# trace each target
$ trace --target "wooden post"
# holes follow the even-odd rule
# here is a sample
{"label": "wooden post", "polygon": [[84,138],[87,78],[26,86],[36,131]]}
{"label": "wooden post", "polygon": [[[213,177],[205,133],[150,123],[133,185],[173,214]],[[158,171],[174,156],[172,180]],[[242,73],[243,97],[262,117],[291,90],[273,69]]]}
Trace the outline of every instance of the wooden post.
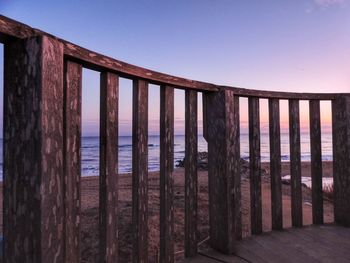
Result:
{"label": "wooden post", "polygon": [[333,133],[333,165],[334,187],[334,210],[335,222],[346,227],[350,227],[350,96],[345,94],[344,96],[340,96],[336,99],[332,101],[332,111]]}
{"label": "wooden post", "polygon": [[174,219],[173,188],[174,180],[173,176],[174,156],[174,88],[167,86],[161,86],[160,91],[160,262],[169,263],[174,262]]}
{"label": "wooden post", "polygon": [[291,204],[292,222],[292,226],[297,227],[301,227],[303,223],[302,210],[301,170],[300,137],[300,127],[299,104],[299,100],[289,100],[289,122],[290,144],[290,160],[291,182]]}
{"label": "wooden post", "polygon": [[185,257],[195,256],[197,253],[197,245],[198,241],[197,232],[197,193],[198,189],[197,166],[197,142],[198,138],[197,109],[197,91],[187,90],[185,92],[185,164]]}
{"label": "wooden post", "polygon": [[259,105],[259,98],[250,97],[248,98],[249,118],[249,156],[250,178],[250,187],[251,221],[251,230],[252,234],[262,234],[262,208],[261,185],[261,169],[260,136],[260,128]]}
{"label": "wooden post", "polygon": [[281,150],[280,127],[280,116],[279,99],[269,99],[269,129],[270,151],[270,165],[271,187],[271,207],[272,229],[275,230],[282,230],[283,228],[282,198],[282,193],[281,170]]}
{"label": "wooden post", "polygon": [[64,262],[63,208],[63,129],[63,46],[57,40],[44,36],[39,36],[5,44],[4,105],[4,239],[4,262]]}
{"label": "wooden post", "polygon": [[65,148],[63,161],[64,163],[64,182],[63,186],[65,214],[64,228],[65,234],[65,262],[69,262],[76,263],[80,262],[80,208],[81,204],[80,193],[81,161],[81,99],[82,77],[82,66],[70,61],[65,61],[64,96],[64,146]]}
{"label": "wooden post", "polygon": [[99,195],[99,209],[100,257],[100,262],[118,262],[118,179],[117,175],[118,163],[118,106],[119,80],[117,75],[107,72],[102,72],[100,78],[101,91],[100,114],[100,169],[99,184],[100,188]]}
{"label": "wooden post", "polygon": [[310,128],[310,138],[311,160],[311,166],[312,188],[312,204],[313,220],[313,224],[323,224],[323,206],[322,171],[321,143],[321,133],[320,110],[320,104],[319,100],[309,100]]}
{"label": "wooden post", "polygon": [[133,208],[132,212],[133,232],[133,262],[148,262],[148,83],[143,80],[134,80],[133,85],[133,139],[132,162],[132,202]]}
{"label": "wooden post", "polygon": [[207,94],[206,102],[207,110],[207,122],[209,177],[209,208],[210,230],[210,241],[211,247],[227,254],[234,252],[234,245],[236,240],[241,238],[242,234],[241,217],[241,193],[240,154],[240,150],[239,111],[239,97],[234,95],[232,91],[228,90],[221,90],[221,91]]}

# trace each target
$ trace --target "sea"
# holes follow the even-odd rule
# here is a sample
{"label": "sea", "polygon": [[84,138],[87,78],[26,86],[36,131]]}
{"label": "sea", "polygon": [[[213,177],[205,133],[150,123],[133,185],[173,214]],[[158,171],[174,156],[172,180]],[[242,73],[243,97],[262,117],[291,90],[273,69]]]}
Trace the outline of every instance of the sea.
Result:
{"label": "sea", "polygon": [[[82,176],[95,176],[99,174],[99,136],[91,136],[89,137],[82,137],[82,159],[81,163],[82,167]],[[132,170],[132,136],[120,136],[119,139],[118,155],[119,159],[118,168],[119,173],[130,173]],[[157,135],[150,135],[148,139],[148,165],[149,171],[159,171],[160,149],[160,137]],[[174,166],[185,157],[185,135],[174,135]],[[331,133],[322,133],[322,160],[332,160],[332,138]],[[301,161],[310,161],[310,138],[308,133],[301,133]],[[261,162],[268,162],[270,157],[269,152],[269,133],[261,134]],[[289,161],[289,133],[281,133],[281,161]],[[249,158],[249,134],[241,134],[240,140],[241,152],[241,158],[245,159]],[[202,152],[207,151],[207,144],[202,135],[198,135],[198,151]],[[0,180],[2,180],[2,165],[3,141],[0,139]]]}

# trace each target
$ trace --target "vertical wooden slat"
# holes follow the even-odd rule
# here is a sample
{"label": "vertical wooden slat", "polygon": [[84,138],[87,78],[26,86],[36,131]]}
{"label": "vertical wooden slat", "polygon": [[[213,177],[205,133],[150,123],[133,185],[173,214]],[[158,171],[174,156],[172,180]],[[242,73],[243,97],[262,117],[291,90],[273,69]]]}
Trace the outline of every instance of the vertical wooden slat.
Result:
{"label": "vertical wooden slat", "polygon": [[239,117],[239,97],[234,95],[232,91],[228,90],[224,90],[214,93],[207,93],[207,100],[208,149],[209,177],[209,210],[210,232],[210,243],[211,247],[227,254],[234,252],[236,240],[242,238],[241,207],[241,194],[240,153],[240,140]]}
{"label": "vertical wooden slat", "polygon": [[174,215],[173,192],[173,186],[174,180],[173,176],[174,156],[174,88],[167,86],[161,86],[160,93],[160,262],[174,262]]}
{"label": "vertical wooden slat", "polygon": [[260,129],[259,106],[259,98],[249,97],[248,101],[249,121],[249,156],[250,178],[251,218],[251,230],[252,234],[258,234],[262,233],[262,208],[261,185],[261,167],[260,144]]}
{"label": "vertical wooden slat", "polygon": [[333,192],[334,194],[334,217],[336,223],[350,228],[350,95],[343,95],[332,101],[332,121],[333,143],[333,166],[334,188]]}
{"label": "vertical wooden slat", "polygon": [[272,227],[273,230],[281,230],[283,227],[282,200],[282,194],[281,171],[281,150],[280,127],[280,118],[279,99],[269,99],[269,129],[270,151],[270,166],[271,188],[271,205]]}
{"label": "vertical wooden slat", "polygon": [[227,173],[229,174],[229,184],[228,188],[230,195],[229,194],[230,201],[230,205],[233,209],[228,211],[230,211],[228,220],[231,225],[229,229],[229,233],[234,237],[230,238],[231,248],[231,253],[234,248],[234,241],[242,239],[242,225],[241,196],[241,172],[240,165],[241,161],[240,154],[240,115],[239,96],[233,96],[228,92],[226,101],[225,106],[227,110],[231,111],[230,114],[226,113],[227,133],[227,141],[226,143],[228,163]]}
{"label": "vertical wooden slat", "polygon": [[299,104],[299,100],[291,99],[289,102],[289,122],[290,144],[290,161],[291,183],[291,204],[292,222],[292,226],[297,227],[301,227],[303,223],[302,220],[302,200],[301,177],[301,161],[300,138],[300,127]]}
{"label": "vertical wooden slat", "polygon": [[207,95],[204,91],[202,94],[202,102],[203,110],[202,108],[203,114],[203,136],[206,141],[208,141],[208,133],[207,116]]}
{"label": "vertical wooden slat", "polygon": [[5,44],[4,105],[4,239],[4,262],[63,262],[64,254],[63,218],[64,214],[63,203],[63,74],[63,45],[56,40],[45,36],[39,36]]}
{"label": "vertical wooden slat", "polygon": [[80,262],[80,208],[81,204],[80,193],[81,161],[81,99],[82,77],[82,66],[74,62],[66,61],[65,64],[64,101],[64,145],[65,149],[64,154],[64,192],[65,219],[64,223],[65,239],[65,262]]}
{"label": "vertical wooden slat", "polygon": [[112,73],[107,72],[103,72],[100,76],[101,93],[100,98],[100,152],[99,201],[99,242],[100,262],[118,262],[118,179],[117,175],[118,163],[118,104],[119,82],[118,76]]}
{"label": "vertical wooden slat", "polygon": [[185,92],[185,256],[188,257],[193,256],[197,254],[197,244],[198,240],[197,233],[197,192],[198,188],[197,175],[197,143],[198,138],[197,109],[197,91],[187,90]]}
{"label": "vertical wooden slat", "polygon": [[132,213],[133,231],[133,262],[148,262],[148,83],[143,80],[134,80],[133,85],[133,131],[132,174],[132,201],[133,209]]}
{"label": "vertical wooden slat", "polygon": [[323,224],[323,202],[322,179],[322,169],[321,146],[321,134],[320,111],[320,100],[309,100],[310,128],[310,138],[311,160],[311,166],[312,188],[312,204],[313,220],[313,224]]}

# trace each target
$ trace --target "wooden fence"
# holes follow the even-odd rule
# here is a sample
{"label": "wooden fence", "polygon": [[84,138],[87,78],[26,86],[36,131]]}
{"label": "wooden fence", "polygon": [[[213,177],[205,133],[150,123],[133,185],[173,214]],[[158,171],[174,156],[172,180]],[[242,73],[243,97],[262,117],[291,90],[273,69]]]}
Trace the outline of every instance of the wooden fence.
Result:
{"label": "wooden fence", "polygon": [[128,64],[96,53],[0,15],[0,42],[4,44],[4,238],[4,262],[80,262],[80,202],[81,146],[81,105],[82,67],[100,71],[100,163],[99,244],[100,262],[118,262],[118,178],[117,174],[118,110],[119,77],[133,79],[132,213],[133,235],[133,262],[148,262],[148,185],[147,161],[148,155],[148,83],[160,85],[160,262],[174,262],[173,151],[174,137],[174,89],[185,89],[185,130],[186,150],[185,177],[185,256],[196,256],[198,239],[197,234],[197,93],[203,93],[204,115],[204,136],[208,142],[210,243],[213,248],[225,253],[234,253],[235,243],[242,237],[241,207],[239,97],[248,97],[249,119],[251,226],[252,234],[262,234],[262,216],[260,156],[259,99],[263,98],[269,101],[269,121],[271,165],[272,229],[282,230],[281,153],[279,110],[279,100],[284,99],[289,100],[292,212],[292,226],[298,227],[302,226],[299,100],[308,100],[310,106],[313,224],[323,224],[323,217],[320,100],[332,100],[334,180],[334,204],[335,222],[350,227],[350,94],[328,94],[294,93],[261,91],[221,86],[175,77]]}

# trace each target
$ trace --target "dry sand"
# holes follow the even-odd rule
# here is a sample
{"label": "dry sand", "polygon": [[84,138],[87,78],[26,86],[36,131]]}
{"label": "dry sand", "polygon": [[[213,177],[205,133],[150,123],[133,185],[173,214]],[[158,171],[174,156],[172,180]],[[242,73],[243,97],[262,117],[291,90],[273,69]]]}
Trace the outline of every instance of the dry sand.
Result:
{"label": "dry sand", "polygon": [[[82,257],[82,262],[98,262],[98,183],[98,177],[82,177],[82,214],[81,237],[82,245],[81,249]],[[119,246],[120,262],[131,262],[131,240],[132,236],[131,213],[131,174],[121,174],[119,178],[119,233],[120,241]],[[159,174],[158,172],[149,173],[149,252],[150,262],[157,262],[159,245]],[[184,218],[184,168],[177,168],[174,172],[175,184],[174,195],[175,215],[175,251],[177,260],[180,261],[183,256]],[[198,207],[199,219],[198,226],[199,240],[203,240],[207,239],[209,234],[208,223],[208,180],[207,171],[198,171],[199,186],[198,193]],[[264,231],[271,231],[271,200],[269,177],[262,177],[263,227]],[[250,231],[249,221],[250,213],[249,182],[248,178],[242,178],[242,204],[243,236],[248,236]],[[283,223],[284,227],[291,227],[290,195],[290,185],[283,185]],[[304,225],[308,225],[312,223],[311,191],[303,186],[303,219]],[[326,200],[324,204],[325,218],[325,222],[333,222],[333,205]],[[323,166],[324,176],[328,177],[332,176],[332,163],[328,162],[324,162]],[[310,176],[311,171],[309,163],[302,163],[302,176]],[[282,175],[289,175],[289,163],[282,163]],[[0,210],[2,214],[2,183],[0,186]],[[263,163],[262,168],[269,172],[269,163]],[[199,249],[205,249],[208,242],[204,242]],[[0,218],[0,226],[2,231],[2,215]]]}
{"label": "dry sand", "polygon": [[[85,177],[82,183],[82,256],[83,262],[97,262],[98,236],[98,177]],[[122,262],[131,262],[131,239],[132,235],[131,214],[131,178],[130,174],[124,174],[119,176],[119,232],[120,242],[119,251]],[[155,172],[149,174],[149,252],[150,262],[157,262],[159,242],[159,173]],[[177,260],[180,261],[183,256],[184,220],[184,168],[178,168],[174,170],[175,185],[174,196],[175,214],[175,251]],[[198,203],[199,223],[198,228],[199,236],[199,240],[205,240],[209,236],[208,219],[208,180],[207,171],[198,171],[199,186],[198,193],[199,205]],[[265,176],[262,180],[263,224],[264,231],[271,231],[271,199],[269,178]],[[248,236],[250,232],[250,213],[249,182],[248,178],[242,178],[242,204],[243,236]],[[304,225],[310,225],[312,221],[311,190],[303,186],[303,221]],[[290,185],[283,185],[283,208],[284,220],[283,224],[285,228],[291,227],[290,192]],[[331,203],[325,202],[324,206],[325,212],[325,222],[333,222],[333,207]],[[332,163],[324,162],[324,176],[328,177],[332,175]],[[309,163],[302,163],[302,176],[310,176],[311,172]],[[289,175],[289,163],[282,163],[282,175]],[[269,163],[263,163],[262,168],[269,172]],[[200,248],[205,249],[207,245],[206,241]]]}

